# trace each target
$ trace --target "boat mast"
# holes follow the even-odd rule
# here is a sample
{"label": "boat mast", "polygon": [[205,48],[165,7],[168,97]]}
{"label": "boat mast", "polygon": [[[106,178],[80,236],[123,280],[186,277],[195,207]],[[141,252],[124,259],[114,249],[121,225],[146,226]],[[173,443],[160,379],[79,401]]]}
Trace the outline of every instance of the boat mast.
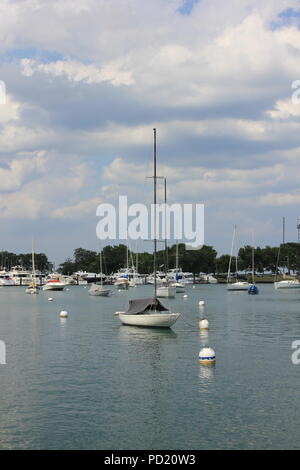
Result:
{"label": "boat mast", "polygon": [[156,128],[153,129],[154,133],[154,296],[156,300],[157,292],[156,271],[156,251],[157,247],[156,230]]}
{"label": "boat mast", "polygon": [[230,278],[231,264],[233,254],[233,250],[235,238],[236,230],[236,225],[234,225],[233,237],[232,238],[231,250],[229,263],[228,270],[227,279],[227,283],[228,283]]}
{"label": "boat mast", "polygon": [[33,282],[35,288],[36,286],[35,273],[35,269],[34,252],[34,242],[32,239],[32,266]]}
{"label": "boat mast", "polygon": [[165,176],[164,179],[164,188],[165,206],[165,267],[166,277],[167,279],[168,267],[168,257],[167,238],[167,180]]}

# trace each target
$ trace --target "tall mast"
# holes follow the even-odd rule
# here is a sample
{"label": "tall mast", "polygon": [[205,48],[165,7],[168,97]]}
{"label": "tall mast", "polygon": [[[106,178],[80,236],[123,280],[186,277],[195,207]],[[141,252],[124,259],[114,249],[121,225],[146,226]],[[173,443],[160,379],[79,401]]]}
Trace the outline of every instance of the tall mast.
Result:
{"label": "tall mast", "polygon": [[153,129],[154,133],[154,296],[156,300],[157,292],[156,271],[156,251],[157,247],[156,230],[156,128]]}
{"label": "tall mast", "polygon": [[168,270],[168,257],[167,238],[167,180],[165,176],[164,179],[164,188],[165,206],[165,270],[167,276]]}
{"label": "tall mast", "polygon": [[33,280],[35,286],[35,268],[34,253],[34,242],[32,238],[32,268]]}

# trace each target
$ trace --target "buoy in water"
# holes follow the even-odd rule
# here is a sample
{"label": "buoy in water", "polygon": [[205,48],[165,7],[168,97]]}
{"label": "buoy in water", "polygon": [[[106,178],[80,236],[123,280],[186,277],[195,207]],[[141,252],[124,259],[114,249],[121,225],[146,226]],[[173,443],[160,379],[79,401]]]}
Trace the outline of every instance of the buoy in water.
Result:
{"label": "buoy in water", "polygon": [[199,302],[199,306],[205,306],[205,301],[201,300]]}
{"label": "buoy in water", "polygon": [[260,292],[259,291],[256,285],[252,284],[254,285],[251,285],[248,289],[248,294],[252,295],[256,295]]}
{"label": "buoy in water", "polygon": [[61,319],[62,318],[67,318],[68,316],[68,312],[64,310],[62,310],[59,315]]}
{"label": "buoy in water", "polygon": [[53,298],[49,297],[48,300],[49,301],[53,301]]}
{"label": "buoy in water", "polygon": [[187,298],[189,296],[186,294],[182,296],[184,297],[182,298]]}
{"label": "buoy in water", "polygon": [[209,329],[209,323],[207,319],[205,317],[203,320],[202,318],[199,322],[199,328],[202,329],[206,330]]}
{"label": "buoy in water", "polygon": [[209,346],[205,346],[200,350],[199,355],[199,363],[204,364],[213,364],[215,361],[215,351],[211,348]]}

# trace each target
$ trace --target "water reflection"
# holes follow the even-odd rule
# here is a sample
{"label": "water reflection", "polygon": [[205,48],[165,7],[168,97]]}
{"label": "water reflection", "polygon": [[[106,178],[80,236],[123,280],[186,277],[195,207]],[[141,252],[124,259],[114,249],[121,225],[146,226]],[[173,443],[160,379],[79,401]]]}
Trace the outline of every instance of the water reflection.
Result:
{"label": "water reflection", "polygon": [[145,328],[130,326],[122,325],[119,330],[119,335],[122,340],[124,339],[128,341],[138,341],[146,343],[154,344],[155,343],[159,343],[165,339],[173,339],[177,338],[177,334],[171,329],[167,328]]}
{"label": "water reflection", "polygon": [[203,384],[208,384],[214,379],[215,371],[215,364],[199,364],[199,369],[198,376],[201,381],[201,385],[203,386]]}

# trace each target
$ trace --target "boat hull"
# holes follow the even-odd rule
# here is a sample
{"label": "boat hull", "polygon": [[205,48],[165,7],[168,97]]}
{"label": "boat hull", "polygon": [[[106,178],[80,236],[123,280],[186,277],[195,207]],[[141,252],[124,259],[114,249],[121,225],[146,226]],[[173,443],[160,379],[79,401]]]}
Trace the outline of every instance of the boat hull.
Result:
{"label": "boat hull", "polygon": [[275,289],[299,289],[300,287],[300,282],[290,281],[281,281],[277,282],[274,282],[274,285]]}
{"label": "boat hull", "polygon": [[119,318],[122,324],[126,325],[146,327],[150,327],[169,328],[175,323],[181,314],[179,313],[160,313],[146,314],[148,313],[142,314],[134,315],[122,313],[118,313]]}
{"label": "boat hull", "polygon": [[175,287],[158,287],[157,290],[157,297],[164,298],[173,298],[175,297],[176,289]]}
{"label": "boat hull", "polygon": [[248,291],[248,290],[251,285],[252,284],[246,283],[234,283],[232,284],[228,284],[227,289],[229,291]]}

